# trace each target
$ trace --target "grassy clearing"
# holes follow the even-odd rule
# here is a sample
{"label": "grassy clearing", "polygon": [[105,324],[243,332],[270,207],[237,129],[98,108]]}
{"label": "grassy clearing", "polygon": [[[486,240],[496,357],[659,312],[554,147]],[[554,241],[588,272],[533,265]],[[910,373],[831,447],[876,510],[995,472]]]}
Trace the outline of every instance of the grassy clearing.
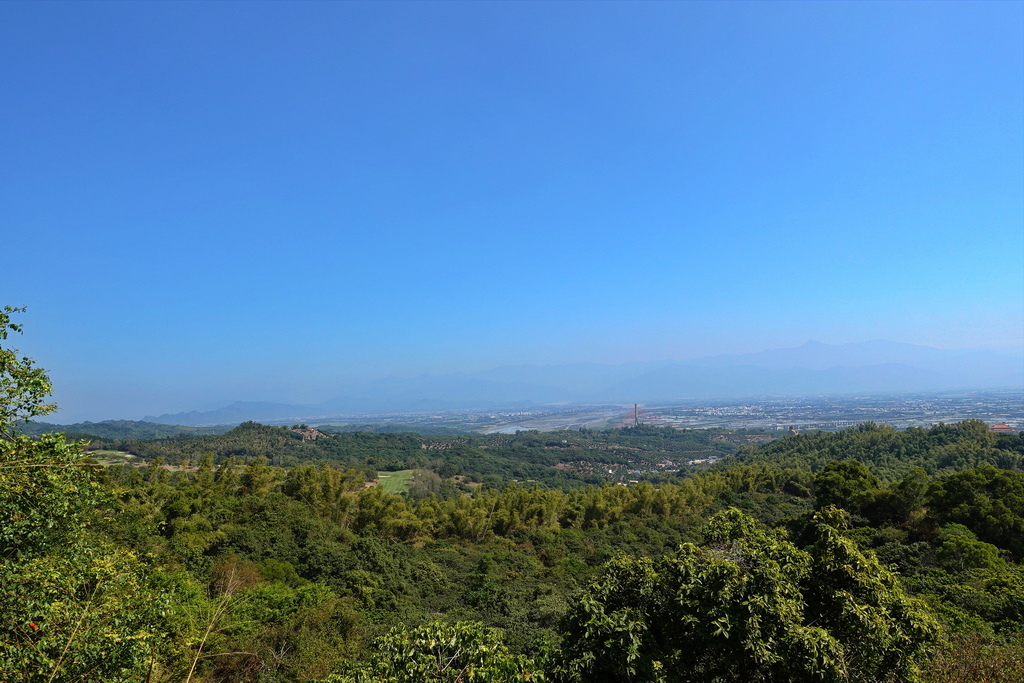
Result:
{"label": "grassy clearing", "polygon": [[377,482],[386,492],[394,494],[404,493],[407,489],[413,473],[412,469],[391,472],[381,471],[377,472]]}
{"label": "grassy clearing", "polygon": [[135,456],[127,452],[108,450],[97,450],[95,451],[88,451],[87,454],[94,459],[101,465],[106,466],[129,463],[134,464]]}

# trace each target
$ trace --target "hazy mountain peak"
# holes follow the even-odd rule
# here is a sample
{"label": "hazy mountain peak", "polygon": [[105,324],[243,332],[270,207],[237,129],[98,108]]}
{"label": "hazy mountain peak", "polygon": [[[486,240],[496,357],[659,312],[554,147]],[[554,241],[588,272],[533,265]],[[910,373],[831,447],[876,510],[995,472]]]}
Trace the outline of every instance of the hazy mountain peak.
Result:
{"label": "hazy mountain peak", "polygon": [[696,360],[606,365],[591,363],[504,366],[480,372],[459,372],[442,375],[423,374],[412,378],[389,377],[340,387],[332,400],[305,406],[264,402],[238,401],[217,411],[180,413],[145,419],[155,422],[190,425],[229,424],[253,419],[276,420],[379,413],[476,408],[496,408],[558,403],[642,402],[780,395],[822,395],[852,393],[891,393],[1024,387],[1024,368],[1016,356],[989,351],[949,350],[879,339],[863,342],[831,345],[811,339],[799,346],[742,354],[712,356]]}

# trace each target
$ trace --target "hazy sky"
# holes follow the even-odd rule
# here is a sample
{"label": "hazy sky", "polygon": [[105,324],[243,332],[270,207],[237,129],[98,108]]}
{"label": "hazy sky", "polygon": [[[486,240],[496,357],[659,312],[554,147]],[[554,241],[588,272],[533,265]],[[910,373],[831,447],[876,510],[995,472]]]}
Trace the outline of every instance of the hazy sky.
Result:
{"label": "hazy sky", "polygon": [[1020,348],[1024,341],[1024,2],[927,3],[275,2],[4,2],[0,4],[0,221],[3,259],[2,304],[30,307],[16,345],[51,371],[66,422],[217,406],[231,399],[321,401],[347,379],[530,363],[672,359],[800,344],[809,339],[835,343],[882,338],[934,346]]}

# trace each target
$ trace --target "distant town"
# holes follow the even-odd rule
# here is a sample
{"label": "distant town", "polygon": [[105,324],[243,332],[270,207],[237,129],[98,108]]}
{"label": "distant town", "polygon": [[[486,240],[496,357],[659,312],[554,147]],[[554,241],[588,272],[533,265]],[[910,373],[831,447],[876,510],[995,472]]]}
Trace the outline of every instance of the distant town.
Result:
{"label": "distant town", "polygon": [[1000,425],[1016,431],[1024,430],[1024,392],[973,392],[969,393],[913,394],[889,396],[796,397],[682,402],[665,405],[562,405],[501,410],[472,410],[426,413],[403,413],[353,416],[322,422],[329,425],[353,427],[361,424],[410,428],[419,430],[448,429],[489,433],[511,433],[530,430],[549,431],[564,429],[598,429],[639,423],[685,429],[708,428],[742,429],[766,431],[809,430],[835,431],[869,421],[902,429],[978,418],[991,426]]}

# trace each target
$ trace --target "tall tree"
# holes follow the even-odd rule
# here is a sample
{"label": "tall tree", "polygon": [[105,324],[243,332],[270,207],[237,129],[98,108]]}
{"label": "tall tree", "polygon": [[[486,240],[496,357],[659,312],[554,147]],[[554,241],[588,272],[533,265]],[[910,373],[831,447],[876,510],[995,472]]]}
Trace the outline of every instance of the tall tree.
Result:
{"label": "tall tree", "polygon": [[567,619],[561,675],[568,681],[607,683],[642,681],[673,683],[744,681],[913,681],[917,675],[917,664],[935,635],[935,624],[921,604],[905,595],[893,575],[842,537],[836,525],[840,513],[831,508],[816,517],[818,542],[807,552],[772,534],[749,517],[732,508],[711,519],[705,545],[683,544],[676,554],[656,560],[625,556],[608,563],[605,575],[585,593]]}
{"label": "tall tree", "polygon": [[[48,434],[36,440],[17,433],[16,422],[55,410],[55,405],[44,402],[52,386],[45,372],[16,350],[0,346],[0,581],[0,675],[4,680],[37,681],[137,681],[144,678],[156,636],[153,628],[160,603],[144,588],[142,565],[133,554],[94,537],[87,528],[87,517],[101,496],[79,443],[68,443],[61,434]],[[6,306],[0,314],[0,344],[19,328],[9,316],[21,310]]]}

